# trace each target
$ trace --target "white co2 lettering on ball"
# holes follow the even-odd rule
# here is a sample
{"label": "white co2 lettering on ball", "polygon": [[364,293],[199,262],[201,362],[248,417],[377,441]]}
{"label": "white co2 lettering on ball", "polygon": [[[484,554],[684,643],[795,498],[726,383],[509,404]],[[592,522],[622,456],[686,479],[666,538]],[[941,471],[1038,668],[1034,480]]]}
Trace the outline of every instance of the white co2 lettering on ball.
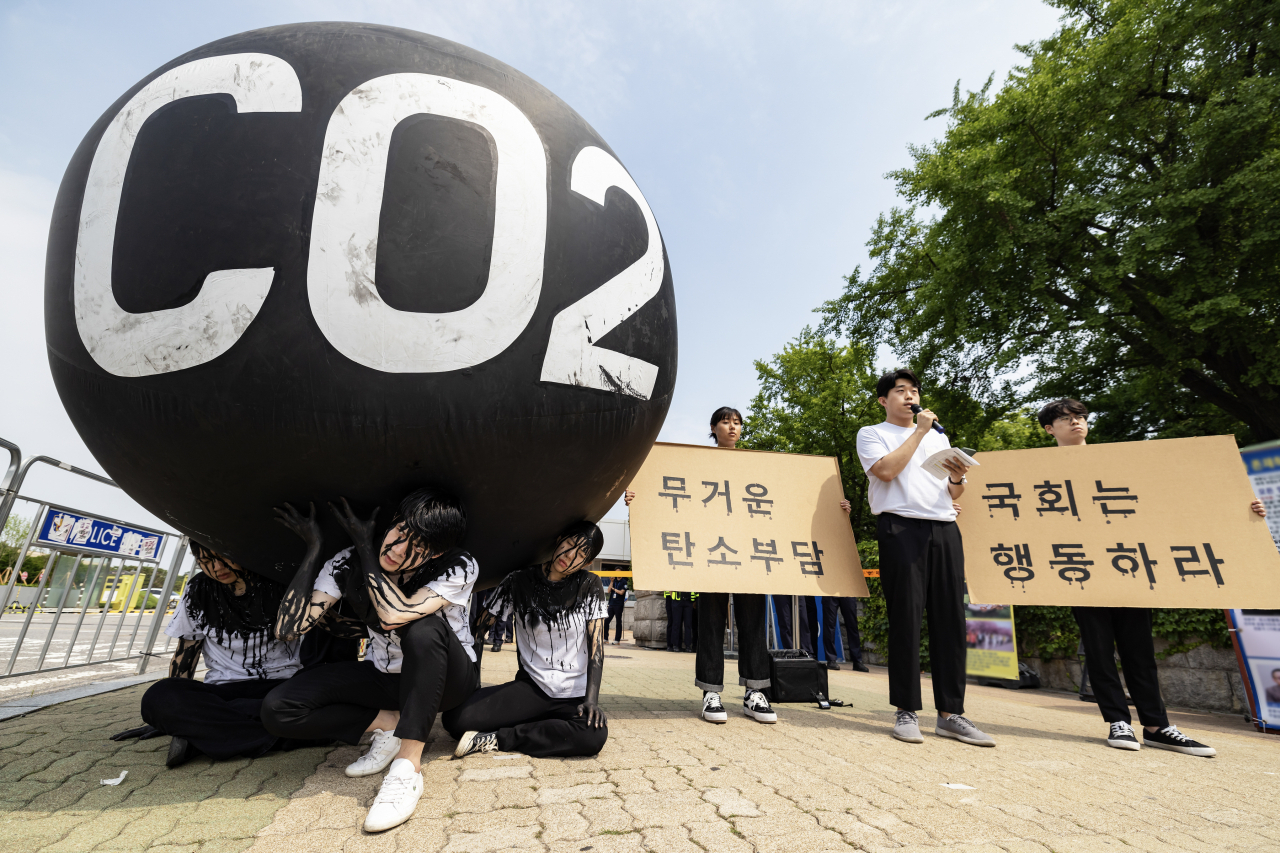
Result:
{"label": "white co2 lettering on ball", "polygon": [[111,374],[126,377],[150,376],[192,367],[219,357],[238,340],[260,309],[275,275],[272,268],[221,270],[208,274],[196,299],[182,307],[139,314],[128,313],[119,306],[112,291],[113,253],[123,182],[137,137],[146,120],[163,106],[184,98],[216,94],[232,95],[239,112],[301,112],[301,86],[293,68],[284,60],[264,54],[244,53],[200,59],[165,72],[138,91],[112,120],[98,143],[90,168],[82,203],[77,240],[74,291],[75,318],[80,337],[96,363]]}
{"label": "white co2 lettering on ball", "polygon": [[[489,89],[452,79],[420,73],[397,73],[369,80],[349,93],[335,109],[326,131],[313,219],[308,272],[308,294],[313,314],[324,335],[340,353],[364,366],[391,373],[441,372],[469,367],[493,358],[510,346],[529,323],[541,293],[547,226],[546,161],[541,140],[528,118],[510,101]],[[383,301],[375,285],[378,230],[392,130],[402,121],[417,114],[439,115],[478,124],[490,133],[496,146],[495,216],[488,284],[478,301],[460,311],[420,314],[396,310]]]}
{"label": "white co2 lettering on ball", "polygon": [[553,321],[548,347],[542,367],[541,380],[617,392],[646,400],[650,398],[659,371],[656,366],[631,356],[598,347],[593,344],[630,316],[659,292],[665,270],[660,233],[650,207],[635,182],[618,161],[598,147],[586,147],[578,154],[571,169],[570,188],[575,192],[603,206],[608,188],[617,187],[632,197],[641,210],[648,231],[648,245],[642,257],[602,286],[560,312]]}

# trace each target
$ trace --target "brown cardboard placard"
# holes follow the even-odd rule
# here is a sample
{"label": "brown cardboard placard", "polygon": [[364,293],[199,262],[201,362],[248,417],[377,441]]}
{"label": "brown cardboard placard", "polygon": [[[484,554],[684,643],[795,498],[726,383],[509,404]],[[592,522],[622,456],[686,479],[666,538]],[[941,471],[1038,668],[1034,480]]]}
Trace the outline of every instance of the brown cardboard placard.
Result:
{"label": "brown cardboard placard", "polygon": [[970,469],[959,521],[964,541],[965,573],[971,599],[979,602],[1046,605],[1191,608],[1280,608],[1280,558],[1264,520],[1248,509],[1254,495],[1234,441],[1229,435],[980,453],[975,457],[981,465]]}
{"label": "brown cardboard placard", "polygon": [[748,450],[731,451],[703,446],[657,443],[629,487],[637,494],[629,509],[634,587],[653,590],[847,596],[868,596],[854,537],[846,514],[838,506],[844,495],[835,458]]}

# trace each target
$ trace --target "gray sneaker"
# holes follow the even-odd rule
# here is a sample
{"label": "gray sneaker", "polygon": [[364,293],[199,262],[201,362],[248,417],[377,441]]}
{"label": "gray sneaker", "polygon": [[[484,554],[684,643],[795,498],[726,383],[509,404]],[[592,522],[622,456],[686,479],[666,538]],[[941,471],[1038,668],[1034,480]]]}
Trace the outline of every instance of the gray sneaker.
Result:
{"label": "gray sneaker", "polygon": [[923,743],[924,741],[919,728],[918,717],[914,711],[897,710],[895,716],[895,723],[893,731],[894,738],[907,743]]}
{"label": "gray sneaker", "polygon": [[955,714],[948,718],[939,714],[935,726],[935,733],[940,736],[955,739],[968,744],[987,747],[995,747],[995,741],[976,727],[973,723],[961,715]]}

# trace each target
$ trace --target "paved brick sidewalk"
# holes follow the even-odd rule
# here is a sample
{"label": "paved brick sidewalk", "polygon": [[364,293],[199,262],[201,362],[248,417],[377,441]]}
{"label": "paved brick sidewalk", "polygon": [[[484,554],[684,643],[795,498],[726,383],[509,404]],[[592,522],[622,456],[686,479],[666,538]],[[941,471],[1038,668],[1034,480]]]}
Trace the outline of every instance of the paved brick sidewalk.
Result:
{"label": "paved brick sidewalk", "polygon": [[[832,672],[831,692],[852,705],[827,712],[804,706],[782,706],[776,727],[745,719],[730,701],[730,723],[716,727],[698,720],[691,656],[610,646],[602,701],[610,715],[610,741],[595,759],[541,760],[518,756],[478,756],[450,762],[453,743],[439,731],[425,762],[426,793],[410,823],[378,836],[358,829],[380,780],[350,780],[341,773],[358,749],[308,750],[247,762],[195,762],[175,772],[162,770],[164,739],[118,749],[97,734],[126,726],[136,712],[137,690],[62,706],[0,725],[0,793],[5,814],[0,851],[165,850],[341,851],[481,851],[515,849],[609,853],[613,851],[822,851],[826,850],[1071,851],[1280,850],[1275,792],[1280,775],[1280,739],[1253,734],[1232,717],[1175,714],[1178,725],[1218,747],[1218,758],[1200,759],[1154,750],[1126,753],[1106,748],[1097,709],[1061,695],[970,687],[969,715],[1000,742],[995,750],[971,747],[927,735],[923,746],[891,740],[884,675]],[[485,656],[485,683],[500,681],[514,672],[513,653]],[[131,775],[119,789],[101,787],[97,781],[127,768]]]}

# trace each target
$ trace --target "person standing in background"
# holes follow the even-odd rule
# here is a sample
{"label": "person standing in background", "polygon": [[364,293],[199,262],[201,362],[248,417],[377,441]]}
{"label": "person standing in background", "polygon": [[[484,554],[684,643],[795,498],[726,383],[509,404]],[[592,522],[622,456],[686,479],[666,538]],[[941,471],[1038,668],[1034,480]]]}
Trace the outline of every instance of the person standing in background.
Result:
{"label": "person standing in background", "polygon": [[670,651],[693,652],[695,643],[694,622],[694,611],[697,593],[675,591],[671,593],[673,622],[668,622],[668,647]]}
{"label": "person standing in background", "polygon": [[615,645],[620,644],[623,628],[623,619],[628,588],[627,579],[620,577],[614,577],[609,585],[608,592],[608,614],[605,626],[604,636],[607,638],[610,621],[616,619],[616,628],[615,639],[611,642]]}

